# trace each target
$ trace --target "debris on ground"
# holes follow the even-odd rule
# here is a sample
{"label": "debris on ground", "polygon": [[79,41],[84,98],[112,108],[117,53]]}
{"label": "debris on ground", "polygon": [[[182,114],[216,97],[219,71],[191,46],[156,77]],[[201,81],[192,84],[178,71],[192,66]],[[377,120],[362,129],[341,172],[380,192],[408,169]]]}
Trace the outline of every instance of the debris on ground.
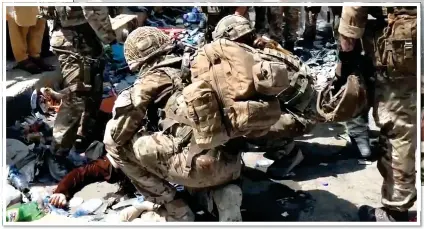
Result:
{"label": "debris on ground", "polygon": [[[51,157],[50,147],[52,140],[52,129],[55,116],[59,109],[63,96],[57,88],[41,88],[32,92],[30,104],[32,114],[16,121],[15,125],[7,128],[6,151],[6,158],[8,181],[6,188],[7,222],[25,222],[43,219],[52,221],[75,218],[85,221],[115,222],[137,222],[140,218],[161,223],[164,219],[155,212],[149,211],[152,203],[144,200],[144,197],[139,195],[135,198],[124,197],[120,198],[102,199],[96,198],[86,199],[79,197],[75,197],[70,200],[67,207],[63,209],[56,208],[49,204],[49,199],[53,192],[55,180],[52,174],[61,172],[49,164]],[[205,15],[195,7],[170,7],[162,12],[156,12],[150,7],[135,7],[150,14],[145,25],[157,27],[171,36],[172,40],[186,47],[195,47],[204,43]],[[322,35],[330,24],[320,21],[317,28],[320,33],[312,46],[296,45],[294,53],[309,67],[314,78],[318,89],[323,87],[334,75],[337,58],[337,47],[335,41]],[[104,73],[103,98],[100,110],[110,115],[114,103],[119,93],[134,84],[139,75],[130,71],[122,53],[107,60]],[[91,158],[72,149],[65,159],[75,168],[84,165],[96,158]],[[263,195],[263,200],[276,199],[279,205],[297,205],[303,207],[306,197],[299,194],[298,198],[293,197],[290,201]],[[268,168],[274,161],[258,156],[252,166],[259,171],[266,172]],[[277,211],[275,218],[290,218],[297,214],[294,210],[289,212],[285,211]],[[172,184],[181,193],[187,191],[182,185]],[[208,215],[207,211],[200,210],[196,211],[199,216]],[[246,209],[242,209],[243,214],[256,215]],[[296,177],[296,173],[290,172],[286,177]],[[321,185],[328,186],[328,182],[320,180]],[[252,201],[251,206],[256,206],[258,202]],[[319,165],[328,166],[327,162]]]}

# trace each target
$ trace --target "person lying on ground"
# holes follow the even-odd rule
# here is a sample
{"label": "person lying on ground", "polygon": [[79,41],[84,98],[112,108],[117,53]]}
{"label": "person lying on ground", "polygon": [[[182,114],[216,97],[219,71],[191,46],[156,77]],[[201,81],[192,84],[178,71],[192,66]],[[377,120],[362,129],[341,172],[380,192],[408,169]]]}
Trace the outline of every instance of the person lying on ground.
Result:
{"label": "person lying on ground", "polygon": [[49,203],[56,207],[62,208],[67,206],[69,200],[78,192],[88,185],[92,183],[105,181],[112,184],[118,183],[120,189],[115,194],[115,200],[125,195],[134,193],[136,189],[122,171],[112,164],[107,155],[105,155],[96,160],[90,162],[90,163],[73,170],[62,179],[59,183],[53,194],[50,198]]}

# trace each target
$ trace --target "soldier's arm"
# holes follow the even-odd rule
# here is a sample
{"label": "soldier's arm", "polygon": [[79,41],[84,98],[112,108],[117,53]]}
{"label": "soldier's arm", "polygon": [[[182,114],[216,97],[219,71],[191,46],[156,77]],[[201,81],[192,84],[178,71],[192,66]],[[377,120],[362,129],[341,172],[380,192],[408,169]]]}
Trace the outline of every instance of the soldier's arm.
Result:
{"label": "soldier's arm", "polygon": [[342,10],[342,15],[340,21],[338,32],[344,36],[349,38],[358,39],[362,37],[364,33],[366,24],[367,23],[368,13],[368,9],[367,7],[359,6],[344,6]]}
{"label": "soldier's arm", "polygon": [[116,42],[116,35],[112,27],[109,16],[109,12],[107,7],[93,6],[82,6],[83,12],[86,19],[97,35],[104,44],[110,44]]}
{"label": "soldier's arm", "polygon": [[135,83],[132,98],[137,111],[145,114],[148,106],[155,100],[156,100],[159,95],[168,88],[172,86],[172,81],[169,76],[161,72],[152,72],[151,74],[147,74],[143,75],[139,83]]}

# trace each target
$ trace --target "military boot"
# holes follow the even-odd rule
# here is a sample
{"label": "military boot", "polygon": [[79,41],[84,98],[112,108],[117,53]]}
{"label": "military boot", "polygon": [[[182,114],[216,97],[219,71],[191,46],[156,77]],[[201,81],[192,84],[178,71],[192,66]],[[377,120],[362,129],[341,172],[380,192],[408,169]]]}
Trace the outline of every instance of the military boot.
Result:
{"label": "military boot", "polygon": [[188,205],[181,199],[176,199],[172,201],[163,205],[163,206],[166,211],[166,221],[169,222],[177,221],[186,222],[192,222],[196,219],[194,214]]}
{"label": "military boot", "polygon": [[364,205],[359,208],[358,213],[358,214],[360,221],[367,222],[405,222],[409,221],[408,218],[408,211],[404,211],[404,212],[389,210],[384,208],[374,208],[370,206],[366,205]]}
{"label": "military boot", "polygon": [[242,190],[238,185],[230,184],[216,190],[212,191],[212,196],[217,208],[220,222],[241,222],[242,220],[241,213],[241,209],[240,209],[242,201]]}
{"label": "military boot", "polygon": [[352,144],[357,147],[357,148],[360,153],[360,158],[363,160],[371,160],[372,152],[370,145],[370,140],[367,114],[366,114],[359,116],[347,122],[346,121],[346,126],[348,133],[348,135]]}

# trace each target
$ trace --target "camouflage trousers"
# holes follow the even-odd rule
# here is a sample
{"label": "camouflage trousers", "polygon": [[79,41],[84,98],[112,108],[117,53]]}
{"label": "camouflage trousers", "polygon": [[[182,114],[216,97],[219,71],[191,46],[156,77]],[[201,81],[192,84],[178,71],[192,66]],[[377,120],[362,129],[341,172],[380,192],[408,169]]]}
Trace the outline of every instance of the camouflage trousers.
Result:
{"label": "camouflage trousers", "polygon": [[[53,128],[53,136],[54,140],[52,146],[53,152],[66,151],[72,147],[78,135],[84,137],[90,137],[90,131],[93,127],[97,113],[99,109],[102,97],[103,87],[102,83],[104,64],[100,61],[93,61],[89,63],[90,65],[91,91],[87,92],[81,92],[77,91],[67,94],[62,100]],[[86,72],[82,67],[82,60],[78,58],[78,55],[92,57],[98,56],[102,51],[102,45],[95,39],[84,39],[73,29],[66,29],[62,28],[53,32],[51,37],[50,44],[59,61],[63,78],[63,89],[82,81]],[[96,37],[95,33],[87,23],[78,29],[84,29],[93,33],[92,37]],[[80,41],[80,47],[76,47],[76,41]]]}
{"label": "camouflage trousers", "polygon": [[[255,27],[258,33],[262,35],[268,35],[272,39],[282,44],[283,38],[287,42],[295,42],[297,39],[297,32],[299,25],[299,17],[300,7],[255,7],[256,16],[256,20]],[[283,24],[285,25],[283,29]]]}
{"label": "camouflage trousers", "polygon": [[[416,135],[416,117],[417,113],[416,102],[417,100],[415,79],[408,82],[404,80],[400,89],[400,82],[386,82],[378,84],[376,92],[377,103],[377,107],[375,107],[374,118],[377,124],[380,128],[379,148],[385,155],[379,160],[377,165],[380,172],[384,179],[382,187],[382,204],[386,207],[392,210],[405,211],[412,207],[416,199],[416,189],[415,185],[416,171],[415,165]],[[411,80],[416,76],[410,76]]]}
{"label": "camouflage trousers", "polygon": [[217,148],[203,152],[193,157],[190,171],[186,173],[186,164],[189,159],[189,152],[191,144],[181,147],[182,138],[177,136],[184,136],[191,127],[187,126],[178,127],[173,133],[167,134],[160,132],[151,133],[135,136],[131,142],[123,146],[118,146],[112,139],[110,135],[110,130],[114,124],[114,120],[110,120],[106,127],[104,141],[107,152],[115,161],[123,172],[128,176],[138,190],[144,195],[146,199],[157,204],[165,205],[173,201],[176,193],[175,187],[168,182],[179,184],[189,188],[196,189],[210,188],[226,184],[238,178],[241,172],[241,153],[231,154]]}
{"label": "camouflage trousers", "polygon": [[296,118],[291,113],[285,113],[281,115],[279,120],[271,127],[269,132],[265,135],[248,141],[260,147],[267,152],[267,156],[274,160],[279,160],[291,154],[295,148],[294,147],[294,138],[303,136],[311,131],[315,125],[315,121],[311,119]]}

